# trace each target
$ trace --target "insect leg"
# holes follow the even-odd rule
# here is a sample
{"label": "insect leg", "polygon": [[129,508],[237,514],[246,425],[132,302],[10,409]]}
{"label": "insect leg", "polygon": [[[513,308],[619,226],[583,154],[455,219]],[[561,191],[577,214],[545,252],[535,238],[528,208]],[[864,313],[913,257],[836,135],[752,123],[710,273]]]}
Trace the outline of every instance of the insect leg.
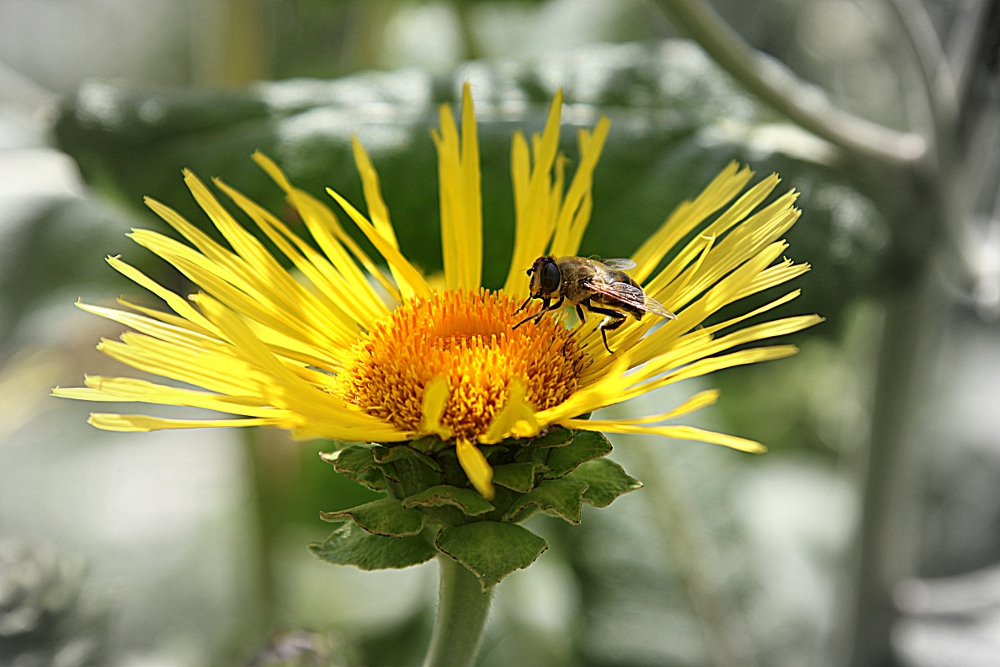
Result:
{"label": "insect leg", "polygon": [[612,321],[607,324],[603,323],[599,326],[604,344],[609,353],[613,353],[609,346],[607,339],[606,332],[615,330],[625,323],[627,316],[620,312],[611,309],[596,307],[588,301],[586,305],[590,311],[611,317]]}
{"label": "insect leg", "polygon": [[581,305],[577,304],[575,307],[579,320],[579,326],[583,326],[585,324],[586,320],[585,312]]}
{"label": "insect leg", "polygon": [[544,298],[542,301],[542,309],[536,314],[532,314],[522,320],[512,327],[514,330],[530,320],[535,319],[536,324],[540,320],[542,315],[548,310],[552,299]]}
{"label": "insect leg", "polygon": [[515,312],[515,314],[520,312],[526,308],[531,301],[533,297],[529,296],[521,305]]}
{"label": "insect leg", "polygon": [[560,297],[559,301],[551,307],[548,306],[549,300],[544,300],[545,306],[539,313],[535,320],[535,324],[538,324],[545,312],[550,311],[558,311],[562,306],[566,297]]}

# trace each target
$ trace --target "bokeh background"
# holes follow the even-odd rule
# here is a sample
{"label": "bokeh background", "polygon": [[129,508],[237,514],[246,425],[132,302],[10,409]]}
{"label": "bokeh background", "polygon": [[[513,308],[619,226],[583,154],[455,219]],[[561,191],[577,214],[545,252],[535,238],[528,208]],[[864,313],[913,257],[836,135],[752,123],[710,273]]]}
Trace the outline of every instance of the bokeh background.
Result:
{"label": "bokeh background", "polygon": [[[817,98],[888,128],[922,135],[929,150],[920,160],[894,164],[820,140],[754,97],[712,60],[671,12],[678,3],[647,0],[0,0],[0,666],[186,667],[284,664],[389,667],[419,665],[430,635],[437,564],[375,574],[325,565],[305,549],[330,531],[318,514],[368,501],[373,494],[336,474],[316,456],[330,442],[294,443],[275,430],[108,434],[85,425],[90,406],[48,397],[50,387],[78,385],[84,372],[114,375],[124,370],[93,350],[97,339],[120,334],[113,324],[75,310],[73,303],[149,298],[103,263],[115,253],[177,291],[190,286],[124,236],[130,227],[163,227],[141,204],[145,194],[166,202],[208,228],[179,178],[182,167],[221,178],[289,219],[280,194],[248,158],[258,148],[276,159],[296,184],[321,197],[326,185],[361,201],[348,140],[355,133],[372,153],[404,252],[429,274],[440,270],[435,155],[428,131],[442,102],[456,103],[462,81],[471,81],[482,137],[486,282],[500,285],[514,236],[508,157],[512,130],[538,131],[555,88],[566,90],[562,150],[575,159],[575,130],[608,114],[613,126],[595,178],[594,214],[580,254],[627,256],[682,200],[692,197],[730,160],[737,159],[801,192],[802,219],[789,234],[791,256],[814,267],[784,314],[820,312],[827,322],[796,337],[798,357],[709,377],[724,393],[698,423],[763,441],[772,451],[758,457],[693,443],[623,436],[612,455],[647,486],[573,526],[540,516],[532,524],[553,546],[531,567],[500,585],[479,662],[480,666],[986,666],[1000,663],[1000,4],[979,0],[713,0],[710,6],[769,62],[802,83],[788,95],[802,104]],[[620,409],[645,413],[678,397],[662,392]],[[700,380],[675,389],[687,395],[707,386]]]}

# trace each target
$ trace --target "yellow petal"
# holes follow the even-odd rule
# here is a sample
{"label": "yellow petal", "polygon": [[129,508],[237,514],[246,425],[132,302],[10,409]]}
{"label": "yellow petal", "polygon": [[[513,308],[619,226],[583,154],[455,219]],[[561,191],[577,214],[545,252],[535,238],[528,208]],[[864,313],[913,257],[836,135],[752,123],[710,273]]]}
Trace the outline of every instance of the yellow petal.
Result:
{"label": "yellow petal", "polygon": [[[369,282],[368,276],[375,277],[391,295],[395,290],[378,268],[341,226],[333,212],[321,202],[304,191],[294,187],[276,164],[269,158],[258,151],[252,157],[285,192],[289,202],[298,212],[316,242],[339,272],[350,282],[356,293],[356,298],[368,301],[371,308],[377,308],[382,301]],[[359,268],[352,255],[362,263],[365,272]]]}
{"label": "yellow petal", "polygon": [[[669,251],[713,213],[725,205],[743,189],[754,174],[747,168],[740,169],[735,161],[729,164],[699,195],[693,202],[685,201],[673,212],[661,226],[631,257],[639,265],[629,273],[640,283],[645,282]],[[725,215],[733,217],[731,224],[737,222],[756,206],[777,183],[776,178],[771,186],[760,184],[741,198],[739,202],[728,210]],[[686,265],[690,258],[679,257],[671,263],[676,265],[673,271]],[[720,224],[720,229],[708,233],[720,235],[724,229]]]}
{"label": "yellow petal", "polygon": [[513,136],[511,148],[511,176],[515,211],[521,211],[528,193],[531,172],[529,150],[523,132],[517,131]]}
{"label": "yellow petal", "polygon": [[158,418],[141,415],[127,415],[108,413],[92,413],[88,421],[91,425],[103,430],[123,432],[147,432],[164,429],[214,428],[262,426],[280,425],[278,420],[249,418],[240,419],[191,420]]}
{"label": "yellow petal", "polygon": [[550,253],[556,256],[576,255],[584,232],[589,222],[593,176],[593,172],[599,158],[610,127],[610,122],[607,117],[602,117],[595,127],[592,135],[584,129],[580,130],[578,140],[581,158],[568,191],[561,205]]}
{"label": "yellow petal", "polygon": [[[675,408],[665,413],[629,419],[611,420],[617,423],[644,424],[655,423],[681,417],[716,403],[720,394],[719,389],[710,389],[698,393],[691,397]],[[601,423],[601,420],[589,420],[595,423]]]}
{"label": "yellow petal", "polygon": [[561,421],[560,424],[566,428],[599,431],[620,432],[613,430],[634,426],[641,426],[665,421],[686,415],[713,404],[717,401],[720,391],[713,389],[700,392],[693,396],[677,407],[665,413],[634,418],[603,420],[570,419]]}
{"label": "yellow petal", "polygon": [[145,230],[137,230],[131,235],[134,240],[163,258],[207,292],[231,308],[284,335],[303,340],[319,347],[331,346],[347,349],[354,341],[358,333],[357,326],[346,320],[338,318],[295,282],[279,289],[276,285],[267,285],[266,278],[252,283],[235,280],[227,270],[191,248],[159,234]]}
{"label": "yellow petal", "polygon": [[440,110],[440,132],[431,131],[438,154],[442,247],[446,286],[450,289],[477,289],[481,283],[482,257],[482,216],[481,183],[477,131],[472,98],[469,83],[464,83],[462,99],[462,133],[460,139],[450,108],[443,104]]}
{"label": "yellow petal", "polygon": [[622,394],[633,381],[626,373],[630,367],[630,356],[626,353],[616,353],[611,366],[603,373],[588,384],[571,395],[568,399],[553,407],[536,413],[536,418],[541,425],[556,423],[620,402]]}
{"label": "yellow petal", "polygon": [[[353,153],[358,171],[362,179],[363,190],[370,218],[376,230],[385,238],[386,242],[398,249],[399,245],[389,215],[388,209],[383,199],[379,183],[379,177],[367,153],[356,137],[352,135],[351,140]],[[395,280],[400,287],[401,297],[406,300],[414,296],[411,286],[403,278],[398,269],[389,266]]]}
{"label": "yellow petal", "polygon": [[495,417],[486,434],[480,437],[480,441],[486,444],[492,444],[500,441],[509,435],[521,438],[536,436],[540,429],[535,416],[535,410],[526,400],[527,385],[522,378],[516,377],[511,380],[505,405]]}
{"label": "yellow petal", "polygon": [[139,370],[176,380],[221,393],[233,395],[254,395],[259,393],[261,385],[267,381],[265,376],[258,370],[231,352],[191,349],[170,344],[142,334],[127,332],[121,336],[122,342],[103,340],[98,344],[97,349],[110,357]]}
{"label": "yellow petal", "polygon": [[657,435],[678,440],[695,440],[715,445],[719,445],[750,454],[762,454],[767,451],[767,447],[754,440],[750,440],[733,435],[687,426],[631,426],[627,425],[611,426],[606,425],[601,430],[607,433],[620,433],[624,435]]}
{"label": "yellow petal", "polygon": [[372,321],[385,315],[389,311],[380,300],[367,299],[332,265],[328,259],[314,249],[268,211],[219,179],[215,179],[215,184],[233,200],[258,226],[282,253],[292,261],[295,266],[317,290],[326,307],[340,319],[350,319],[366,328]]}
{"label": "yellow petal", "polygon": [[790,345],[754,348],[728,354],[700,359],[683,367],[678,370],[632,386],[622,392],[619,400],[628,400],[681,380],[705,375],[717,371],[742,365],[746,365],[784,358],[794,355],[798,352],[798,348]]}
{"label": "yellow petal", "polygon": [[[532,142],[533,164],[527,177],[527,148],[522,135],[515,135],[512,151],[512,179],[516,189],[527,188],[515,193],[515,240],[510,269],[504,287],[505,292],[519,297],[528,293],[528,279],[525,273],[535,258],[544,254],[550,242],[555,226],[558,207],[552,206],[552,172],[558,150],[563,93],[559,88],[553,98],[542,136],[535,135]],[[557,197],[561,198],[561,187]]]}
{"label": "yellow petal", "polygon": [[796,299],[801,294],[801,290],[793,290],[793,291],[767,304],[742,315],[727,320],[704,328],[703,331],[707,333],[712,334],[731,327],[738,323],[754,317]]}
{"label": "yellow petal", "polygon": [[328,194],[335,199],[348,214],[360,229],[398,275],[400,280],[407,286],[417,298],[430,296],[431,290],[423,278],[402,254],[399,250],[391,245],[362,214],[334,190],[327,188]]}
{"label": "yellow petal", "polygon": [[135,402],[192,407],[224,412],[246,416],[282,420],[293,423],[293,413],[261,404],[257,401],[198,391],[165,386],[138,379],[94,376],[85,376],[86,388],[55,388],[52,395],[71,399],[107,402]]}
{"label": "yellow petal", "polygon": [[768,449],[763,445],[755,441],[734,436],[701,429],[689,426],[648,426],[602,422],[591,428],[592,423],[581,419],[582,425],[575,426],[582,429],[630,435],[654,435],[676,439],[691,440],[720,445],[748,453],[764,453]]}
{"label": "yellow petal", "polygon": [[461,236],[463,240],[462,269],[463,283],[459,286],[472,290],[481,286],[482,260],[482,207],[479,144],[473,101],[469,84],[466,82],[463,87],[462,112],[462,140],[461,169],[460,173],[464,207],[462,217],[457,221],[464,226]]}
{"label": "yellow petal", "polygon": [[116,270],[163,300],[174,312],[203,329],[214,332],[215,327],[184,299],[173,292],[164,288],[138,270],[116,257],[109,257],[105,260]]}
{"label": "yellow petal", "polygon": [[[656,298],[662,298],[675,307],[689,301],[719,282],[732,271],[771,249],[788,245],[778,240],[796,221],[801,212],[791,206],[798,194],[791,191],[733,229],[709,252],[697,277],[676,297],[664,296],[658,287],[659,277],[652,282],[649,288]],[[774,260],[768,259],[765,265]]]}
{"label": "yellow petal", "polygon": [[[214,349],[219,352],[226,345],[217,339],[189,326],[182,326],[157,320],[150,317],[116,309],[106,308],[78,302],[75,305],[82,310],[122,324],[134,330],[180,346],[185,346],[194,349]],[[179,321],[187,323],[184,319]]]}
{"label": "yellow petal", "polygon": [[441,419],[444,413],[446,405],[451,395],[451,390],[447,377],[442,375],[435,378],[425,386],[422,401],[422,422],[420,428],[421,433],[436,435],[443,440],[449,440],[452,436],[451,430],[441,424]]}
{"label": "yellow petal", "polygon": [[492,483],[493,471],[482,452],[474,445],[465,439],[459,439],[456,444],[457,457],[460,464],[475,489],[487,500],[493,499],[495,495],[495,490]]}

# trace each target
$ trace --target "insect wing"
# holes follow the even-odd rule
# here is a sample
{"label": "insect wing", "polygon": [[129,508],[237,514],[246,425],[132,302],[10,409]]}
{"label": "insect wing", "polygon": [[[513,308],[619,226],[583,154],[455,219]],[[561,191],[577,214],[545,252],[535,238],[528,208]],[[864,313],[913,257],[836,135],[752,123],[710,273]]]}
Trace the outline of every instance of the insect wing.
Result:
{"label": "insect wing", "polygon": [[609,259],[597,260],[606,267],[611,269],[625,271],[636,267],[637,266],[636,262],[631,259],[625,258],[611,258]]}
{"label": "insect wing", "polygon": [[666,308],[656,300],[646,294],[645,297],[644,309],[649,312],[671,320],[677,319],[676,314]]}
{"label": "insect wing", "polygon": [[676,315],[662,306],[659,302],[645,294],[643,290],[633,285],[624,282],[606,283],[596,281],[587,283],[586,287],[592,291],[617,300],[629,306],[670,319],[676,319]]}

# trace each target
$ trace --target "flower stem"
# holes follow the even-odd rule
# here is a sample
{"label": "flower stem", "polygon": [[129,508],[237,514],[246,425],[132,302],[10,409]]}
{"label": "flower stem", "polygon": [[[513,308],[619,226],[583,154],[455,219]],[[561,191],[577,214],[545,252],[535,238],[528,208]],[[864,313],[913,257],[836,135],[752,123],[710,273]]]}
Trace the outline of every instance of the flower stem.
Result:
{"label": "flower stem", "polygon": [[423,667],[471,667],[478,653],[489,608],[492,590],[484,594],[476,576],[458,562],[447,556],[439,555],[440,573],[439,602],[433,634]]}
{"label": "flower stem", "polygon": [[702,48],[746,90],[806,130],[854,154],[859,154],[887,164],[910,165],[924,158],[927,152],[924,139],[915,133],[902,133],[856,116],[834,106],[813,87],[800,81],[787,67],[755,50],[734,30],[726,23],[707,0],[659,0],[659,4],[674,20],[677,26],[688,33]]}

